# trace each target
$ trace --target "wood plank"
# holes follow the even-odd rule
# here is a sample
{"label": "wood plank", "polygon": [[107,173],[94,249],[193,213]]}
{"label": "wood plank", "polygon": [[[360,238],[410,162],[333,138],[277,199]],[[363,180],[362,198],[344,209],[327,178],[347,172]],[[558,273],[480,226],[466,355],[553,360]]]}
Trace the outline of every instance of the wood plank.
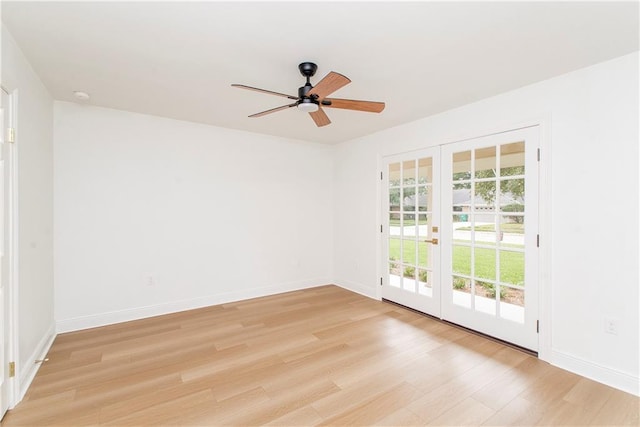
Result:
{"label": "wood plank", "polygon": [[595,425],[636,426],[640,426],[640,405],[636,396],[614,390],[612,394],[607,401],[598,412],[590,421],[590,425]]}
{"label": "wood plank", "polygon": [[465,399],[442,414],[430,423],[433,425],[449,425],[464,426],[479,425],[493,415],[495,411],[491,408],[470,397]]}
{"label": "wood plank", "polygon": [[321,425],[329,426],[334,425],[371,425],[384,418],[391,413],[403,408],[409,403],[413,402],[420,394],[416,388],[407,383],[400,383],[394,387],[348,410],[333,417],[326,419]]}
{"label": "wood plank", "polygon": [[538,425],[538,424],[544,413],[545,408],[539,407],[522,398],[516,397],[501,409],[489,418],[484,421],[482,425],[491,426],[527,426]]}

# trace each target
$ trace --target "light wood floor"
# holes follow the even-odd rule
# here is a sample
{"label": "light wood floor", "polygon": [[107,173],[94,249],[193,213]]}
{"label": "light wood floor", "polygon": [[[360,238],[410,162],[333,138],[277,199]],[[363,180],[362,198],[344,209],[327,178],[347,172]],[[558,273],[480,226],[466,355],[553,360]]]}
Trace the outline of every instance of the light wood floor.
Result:
{"label": "light wood floor", "polygon": [[375,301],[331,285],[317,288],[244,301],[72,333],[59,335],[23,402],[7,414],[2,426],[93,425],[292,425],[639,425],[639,398],[567,372],[511,348],[391,304]]}

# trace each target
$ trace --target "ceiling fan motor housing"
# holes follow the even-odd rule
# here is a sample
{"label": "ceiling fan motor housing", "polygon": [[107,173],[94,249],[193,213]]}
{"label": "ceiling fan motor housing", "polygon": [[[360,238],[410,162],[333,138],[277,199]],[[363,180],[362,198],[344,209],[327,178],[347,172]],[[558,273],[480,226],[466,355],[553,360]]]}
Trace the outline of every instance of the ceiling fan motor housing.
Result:
{"label": "ceiling fan motor housing", "polygon": [[306,84],[298,89],[298,96],[300,99],[304,99],[307,98],[312,99],[311,97],[307,96],[308,92],[314,87],[309,83]]}
{"label": "ceiling fan motor housing", "polygon": [[299,65],[300,72],[304,74],[307,80],[306,84],[298,89],[298,95],[299,99],[297,103],[296,102],[298,109],[307,112],[316,112],[319,108],[319,103],[316,96],[309,96],[308,93],[313,87],[310,83],[309,78],[315,73],[316,69],[316,65],[312,63],[303,63]]}

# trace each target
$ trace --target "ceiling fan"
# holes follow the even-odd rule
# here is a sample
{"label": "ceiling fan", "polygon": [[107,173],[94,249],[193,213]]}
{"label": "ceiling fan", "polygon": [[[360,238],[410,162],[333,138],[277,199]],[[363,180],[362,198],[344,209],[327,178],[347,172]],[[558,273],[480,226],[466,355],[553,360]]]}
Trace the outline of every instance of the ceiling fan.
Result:
{"label": "ceiling fan", "polygon": [[232,84],[231,86],[283,97],[296,101],[290,104],[278,107],[250,115],[249,117],[259,117],[279,111],[295,107],[304,112],[308,112],[318,127],[327,125],[331,122],[322,107],[336,108],[368,112],[380,113],[385,107],[385,103],[359,100],[328,98],[326,97],[351,82],[348,78],[338,73],[331,71],[313,87],[310,82],[310,77],[314,76],[318,66],[310,62],[304,62],[298,65],[300,73],[306,78],[306,84],[298,89],[298,96],[289,95],[272,91],[239,84]]}

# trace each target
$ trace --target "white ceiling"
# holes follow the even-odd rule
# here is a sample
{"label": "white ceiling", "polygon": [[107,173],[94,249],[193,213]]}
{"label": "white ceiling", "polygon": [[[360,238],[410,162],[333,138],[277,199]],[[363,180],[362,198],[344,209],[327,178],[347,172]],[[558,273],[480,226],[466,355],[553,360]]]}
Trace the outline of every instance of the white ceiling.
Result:
{"label": "white ceiling", "polygon": [[[56,100],[74,101],[73,90],[90,92],[92,105],[101,106],[322,143],[336,143],[388,128],[638,50],[638,2],[246,2],[2,2],[2,19]],[[353,82],[334,93],[332,97],[384,101],[388,107],[380,114],[326,108],[333,124],[318,129],[308,115],[293,108],[256,119],[247,115],[289,103],[287,99],[230,87],[233,82],[296,95],[304,81],[296,66],[305,60],[319,64],[314,83],[331,70],[348,76]]]}

